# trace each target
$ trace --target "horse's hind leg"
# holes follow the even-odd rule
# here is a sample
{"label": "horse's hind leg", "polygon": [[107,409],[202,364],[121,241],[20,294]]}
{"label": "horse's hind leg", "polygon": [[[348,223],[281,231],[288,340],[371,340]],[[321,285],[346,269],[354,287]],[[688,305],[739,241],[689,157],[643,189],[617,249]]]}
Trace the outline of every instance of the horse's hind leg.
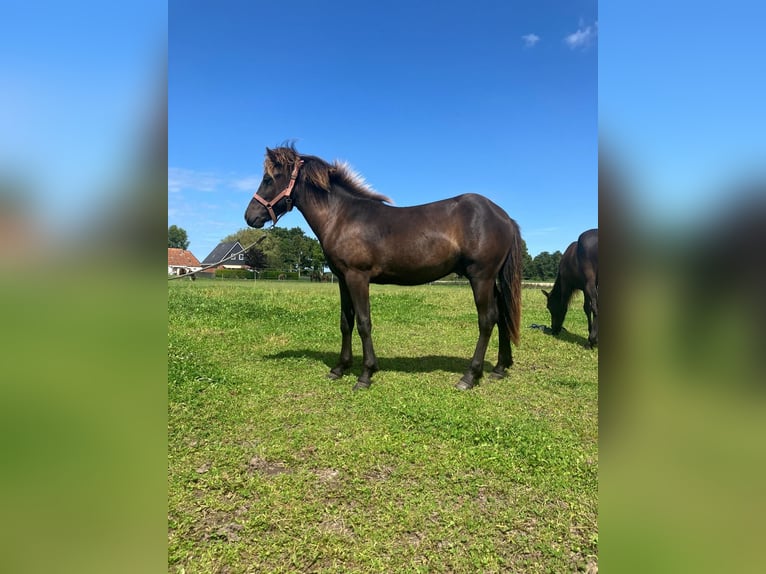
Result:
{"label": "horse's hind leg", "polygon": [[511,367],[513,363],[510,339],[508,335],[508,329],[506,323],[509,319],[503,317],[504,309],[500,303],[502,295],[499,290],[495,287],[495,298],[498,317],[498,334],[499,344],[498,361],[490,375],[493,378],[499,379],[504,377],[506,373],[506,369]]}
{"label": "horse's hind leg", "polygon": [[583,309],[587,319],[588,327],[588,333],[590,334],[592,327],[592,315],[591,298],[588,293],[587,287],[584,294],[584,300]]}
{"label": "horse's hind leg", "polygon": [[590,347],[595,347],[598,343],[598,290],[595,284],[589,283],[586,287],[585,306],[586,304],[586,314],[588,318],[589,333],[588,342]]}
{"label": "horse's hind leg", "polygon": [[349,369],[352,363],[352,334],[354,325],[355,315],[354,309],[349,291],[344,278],[339,277],[340,298],[341,304],[340,323],[340,327],[342,338],[341,350],[339,360],[335,367],[328,374],[328,378],[333,379],[339,379]]}
{"label": "horse's hind leg", "polygon": [[459,390],[466,390],[475,386],[483,374],[483,364],[492,331],[497,321],[497,307],[494,296],[494,278],[478,280],[471,279],[476,307],[478,312],[479,336],[474,354],[468,370],[456,385]]}

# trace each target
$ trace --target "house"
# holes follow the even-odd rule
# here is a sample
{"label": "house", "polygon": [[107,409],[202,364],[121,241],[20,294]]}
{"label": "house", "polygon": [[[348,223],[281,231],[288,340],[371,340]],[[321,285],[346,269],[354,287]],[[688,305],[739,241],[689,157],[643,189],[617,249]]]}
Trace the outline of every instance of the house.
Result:
{"label": "house", "polygon": [[231,242],[222,242],[203,260],[202,265],[205,266],[221,263],[215,267],[208,270],[209,272],[213,272],[217,269],[249,269],[245,262],[245,256],[244,249],[238,240]]}
{"label": "house", "polygon": [[198,271],[203,267],[191,251],[178,248],[168,248],[168,275],[182,275]]}

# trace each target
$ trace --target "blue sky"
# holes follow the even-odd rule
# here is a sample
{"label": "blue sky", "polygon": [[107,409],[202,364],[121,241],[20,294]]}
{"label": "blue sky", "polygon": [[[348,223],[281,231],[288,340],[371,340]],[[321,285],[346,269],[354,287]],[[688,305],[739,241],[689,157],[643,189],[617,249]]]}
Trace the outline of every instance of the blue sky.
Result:
{"label": "blue sky", "polygon": [[639,4],[627,2],[601,2],[600,15],[604,23],[599,65],[599,123],[607,145],[623,167],[624,178],[633,191],[630,215],[652,226],[695,226],[731,199],[741,182],[766,175],[766,63],[763,28],[766,17],[766,4],[752,0],[735,0],[722,4],[680,0],[673,2],[648,0]]}
{"label": "blue sky", "polygon": [[28,193],[30,207],[50,232],[77,231],[83,220],[112,203],[114,194],[131,178],[136,168],[138,149],[145,144],[151,114],[156,112],[164,70],[167,30],[167,9],[155,0],[137,0],[127,3],[105,3],[92,0],[71,0],[67,2],[32,2],[9,0],[3,3],[0,44],[0,173],[23,182]]}
{"label": "blue sky", "polygon": [[[203,259],[221,238],[246,226],[242,214],[260,179],[265,148],[292,139],[300,152],[349,162],[372,186],[404,207],[470,192],[482,193],[503,207],[519,223],[531,254],[564,249],[583,230],[597,226],[598,2],[480,1],[468,2],[396,0],[376,3],[335,0],[328,2],[196,2],[172,0],[169,5],[169,101],[168,222],[187,229],[193,253]],[[280,226],[309,228],[297,210],[280,220]]]}
{"label": "blue sky", "polygon": [[[672,224],[703,212],[728,199],[729,185],[766,167],[765,115],[766,73],[761,27],[766,18],[766,5],[750,0],[733,0],[724,5],[649,0],[639,5],[616,2],[597,2],[354,2],[292,2],[288,14],[280,2],[172,2],[169,7],[151,0],[112,4],[86,0],[66,2],[4,2],[0,59],[0,175],[19,176],[30,185],[30,204],[52,233],[77,227],[94,205],[110,205],[113,193],[132,177],[137,154],[156,104],[169,41],[169,163],[168,220],[189,230],[193,252],[203,258],[219,238],[245,226],[242,213],[261,171],[264,147],[295,137],[299,150],[329,159],[347,159],[370,183],[403,206],[474,190],[489,195],[519,221],[531,253],[560,249],[582,229],[596,225],[596,129],[607,135],[636,190],[633,215]],[[305,225],[295,212],[282,220],[285,226]]]}

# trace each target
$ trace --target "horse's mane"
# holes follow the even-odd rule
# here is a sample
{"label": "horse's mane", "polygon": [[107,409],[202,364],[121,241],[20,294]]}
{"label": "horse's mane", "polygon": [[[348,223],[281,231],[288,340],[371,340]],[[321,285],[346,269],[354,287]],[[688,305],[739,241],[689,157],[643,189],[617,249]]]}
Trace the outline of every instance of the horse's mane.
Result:
{"label": "horse's mane", "polygon": [[[551,295],[561,302],[563,309],[567,310],[573,297],[575,288],[572,285],[571,278],[562,275],[560,266],[555,279],[554,284],[551,290]],[[569,245],[562,256],[561,260],[569,259],[573,258],[577,247],[576,240]]]}
{"label": "horse's mane", "polygon": [[560,273],[558,272],[552,288],[549,295],[554,298],[554,301],[559,301],[565,311],[568,308],[574,293],[574,289],[569,286],[565,286]]}
{"label": "horse's mane", "polygon": [[351,168],[349,164],[345,162],[335,161],[331,164],[316,156],[298,154],[292,144],[267,150],[264,166],[265,170],[271,177],[279,166],[283,166],[291,170],[297,160],[302,159],[304,163],[299,172],[299,179],[304,179],[315,186],[329,193],[333,185],[338,185],[357,197],[394,204],[390,198],[377,192],[365,181],[363,177]]}

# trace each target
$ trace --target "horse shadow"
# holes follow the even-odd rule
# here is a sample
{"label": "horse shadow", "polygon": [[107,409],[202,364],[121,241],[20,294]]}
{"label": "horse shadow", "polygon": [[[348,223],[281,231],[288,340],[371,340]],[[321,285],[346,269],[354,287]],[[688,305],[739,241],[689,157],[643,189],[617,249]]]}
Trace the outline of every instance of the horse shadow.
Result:
{"label": "horse shadow", "polygon": [[573,333],[572,333],[565,328],[562,328],[562,330],[556,338],[570,343],[574,343],[589,349],[593,348],[588,339],[589,338]]}
{"label": "horse shadow", "polygon": [[[413,357],[396,357],[378,356],[378,360],[381,371],[394,371],[406,373],[417,373],[443,371],[458,373],[464,372],[470,362],[470,358],[441,355],[428,355]],[[325,364],[329,370],[337,364],[338,353],[313,350],[286,350],[264,356],[268,359],[310,359]],[[361,370],[361,361],[358,366]]]}
{"label": "horse shadow", "polygon": [[552,335],[551,329],[546,325],[531,324],[529,328],[534,329],[539,329],[546,335],[554,336],[557,339],[570,343],[574,343],[589,349],[592,348],[588,338],[568,331],[564,326],[558,335]]}

